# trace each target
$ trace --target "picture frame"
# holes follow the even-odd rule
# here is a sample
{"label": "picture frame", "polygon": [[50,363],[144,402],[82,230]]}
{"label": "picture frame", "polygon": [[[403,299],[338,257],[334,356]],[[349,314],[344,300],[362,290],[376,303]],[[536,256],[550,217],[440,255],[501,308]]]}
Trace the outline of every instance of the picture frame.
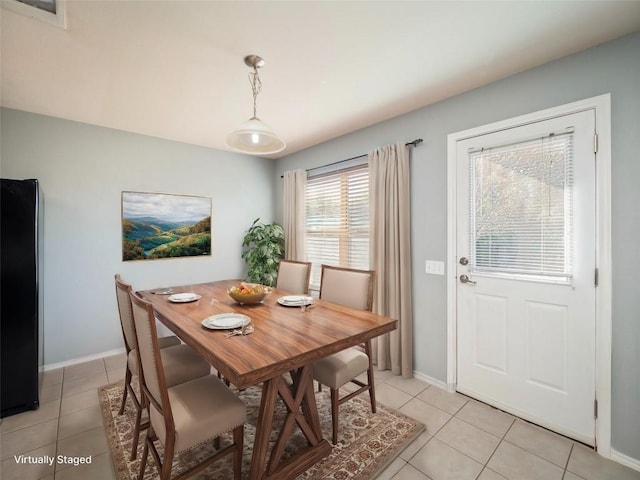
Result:
{"label": "picture frame", "polygon": [[210,197],[176,194],[123,191],[121,199],[122,261],[132,261],[201,256],[211,256],[212,248],[212,201]]}

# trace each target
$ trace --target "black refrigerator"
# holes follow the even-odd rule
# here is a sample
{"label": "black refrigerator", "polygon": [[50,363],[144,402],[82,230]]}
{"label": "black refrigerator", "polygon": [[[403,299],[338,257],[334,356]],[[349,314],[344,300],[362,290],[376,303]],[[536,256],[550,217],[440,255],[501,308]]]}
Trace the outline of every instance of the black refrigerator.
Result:
{"label": "black refrigerator", "polygon": [[0,295],[0,418],[28,410],[38,408],[43,362],[43,342],[42,327],[43,323],[42,294],[43,201],[38,179],[20,180],[1,179],[0,216],[0,235],[1,239],[0,262],[1,272]]}

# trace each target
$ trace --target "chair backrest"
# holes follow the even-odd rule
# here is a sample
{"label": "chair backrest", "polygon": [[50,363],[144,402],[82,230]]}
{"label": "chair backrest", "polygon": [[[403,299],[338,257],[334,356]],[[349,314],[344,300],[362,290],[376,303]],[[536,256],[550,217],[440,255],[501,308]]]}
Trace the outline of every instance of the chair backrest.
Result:
{"label": "chair backrest", "polygon": [[376,272],[369,270],[362,270],[322,265],[322,272],[319,298],[324,300],[361,310],[371,311],[373,304],[373,296]]}
{"label": "chair backrest", "polygon": [[140,366],[140,385],[151,404],[150,408],[159,413],[165,425],[153,420],[158,417],[150,409],[150,416],[153,427],[157,434],[164,440],[164,429],[174,429],[173,420],[168,395],[167,385],[161,358],[153,306],[134,292],[130,292],[130,296],[135,329],[137,340],[137,353]]}
{"label": "chair backrest", "polygon": [[281,260],[279,264],[276,288],[288,291],[294,293],[301,293],[308,294],[309,290],[309,284],[311,269],[311,262],[305,262],[289,260]]}
{"label": "chair backrest", "polygon": [[124,339],[127,354],[132,350],[136,348],[135,328],[133,323],[133,319],[130,295],[132,290],[132,286],[122,280],[120,275],[116,273],[115,278],[116,295],[120,321]]}

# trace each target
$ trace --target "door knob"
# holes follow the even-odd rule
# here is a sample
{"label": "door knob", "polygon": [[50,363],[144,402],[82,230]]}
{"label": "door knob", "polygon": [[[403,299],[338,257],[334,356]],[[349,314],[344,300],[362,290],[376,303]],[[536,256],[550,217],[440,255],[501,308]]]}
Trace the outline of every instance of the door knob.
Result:
{"label": "door knob", "polygon": [[466,284],[475,285],[476,283],[476,282],[470,279],[467,274],[461,274],[459,278],[461,283]]}
{"label": "door knob", "polygon": [[462,257],[459,259],[459,263],[464,266],[468,265],[469,261],[468,262],[468,258],[464,257]]}

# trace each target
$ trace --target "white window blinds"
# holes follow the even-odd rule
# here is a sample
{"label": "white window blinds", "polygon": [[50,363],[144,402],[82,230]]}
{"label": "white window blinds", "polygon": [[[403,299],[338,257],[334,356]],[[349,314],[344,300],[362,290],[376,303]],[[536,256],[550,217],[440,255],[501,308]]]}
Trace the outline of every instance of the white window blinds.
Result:
{"label": "white window blinds", "polygon": [[470,210],[470,249],[472,253],[471,270],[477,272],[531,275],[569,279],[573,274],[572,255],[573,236],[572,223],[573,144],[573,133],[550,134],[544,138],[470,152],[470,188],[472,192]]}
{"label": "white window blinds", "polygon": [[307,260],[312,262],[310,285],[312,290],[320,290],[321,264],[363,269],[369,269],[369,184],[368,167],[364,165],[338,172],[309,178],[307,182],[306,197],[306,244]]}

